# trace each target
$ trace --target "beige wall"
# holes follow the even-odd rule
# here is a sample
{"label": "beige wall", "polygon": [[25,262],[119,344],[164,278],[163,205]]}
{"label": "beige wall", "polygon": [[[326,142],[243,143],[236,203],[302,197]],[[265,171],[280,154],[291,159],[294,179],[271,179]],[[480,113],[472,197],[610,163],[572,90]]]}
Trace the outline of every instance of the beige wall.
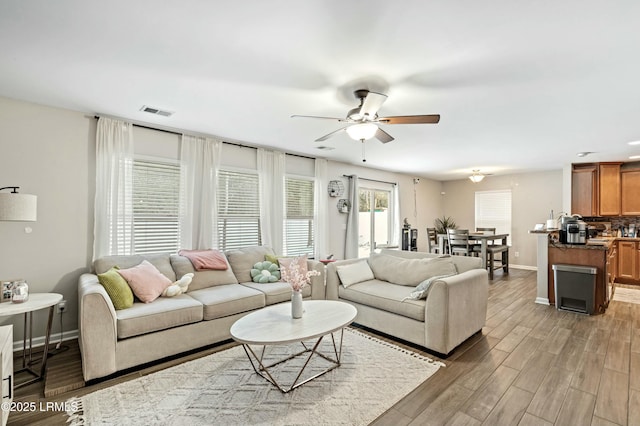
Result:
{"label": "beige wall", "polygon": [[[473,184],[469,179],[443,182],[442,187],[444,192],[443,201],[445,215],[450,216],[454,219],[460,228],[474,229],[474,215],[475,195],[476,191],[512,189],[512,247],[510,251],[510,264],[534,267],[536,263],[536,239],[527,232],[537,223],[545,223],[552,209],[556,216],[562,211],[563,189],[563,170],[543,172],[517,174],[502,176],[488,176],[481,183]],[[515,252],[519,252],[519,257],[515,257]]]}

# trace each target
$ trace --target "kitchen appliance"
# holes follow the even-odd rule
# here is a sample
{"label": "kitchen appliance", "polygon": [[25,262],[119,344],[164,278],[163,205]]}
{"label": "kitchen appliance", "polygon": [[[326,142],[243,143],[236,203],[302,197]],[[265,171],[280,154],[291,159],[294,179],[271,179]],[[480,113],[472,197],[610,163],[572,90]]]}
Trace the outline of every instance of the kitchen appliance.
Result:
{"label": "kitchen appliance", "polygon": [[579,215],[574,215],[570,216],[561,216],[561,226],[559,234],[560,239],[560,243],[569,244],[586,244],[587,238],[587,226],[586,222],[582,221],[582,217]]}

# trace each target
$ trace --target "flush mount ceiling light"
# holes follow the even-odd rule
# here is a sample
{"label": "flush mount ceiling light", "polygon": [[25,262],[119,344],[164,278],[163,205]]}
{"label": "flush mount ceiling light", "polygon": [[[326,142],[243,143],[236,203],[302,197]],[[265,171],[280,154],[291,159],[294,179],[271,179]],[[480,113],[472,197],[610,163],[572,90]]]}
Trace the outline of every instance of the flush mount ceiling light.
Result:
{"label": "flush mount ceiling light", "polygon": [[362,123],[347,127],[346,131],[351,138],[357,141],[367,140],[372,138],[376,133],[378,129],[378,125],[371,123]]}
{"label": "flush mount ceiling light", "polygon": [[633,145],[631,146],[640,145],[640,140],[636,141],[634,141],[628,142],[628,145]]}
{"label": "flush mount ceiling light", "polygon": [[481,182],[484,179],[485,175],[481,174],[479,170],[478,169],[474,169],[476,170],[473,170],[473,173],[469,178],[472,182],[477,183]]}

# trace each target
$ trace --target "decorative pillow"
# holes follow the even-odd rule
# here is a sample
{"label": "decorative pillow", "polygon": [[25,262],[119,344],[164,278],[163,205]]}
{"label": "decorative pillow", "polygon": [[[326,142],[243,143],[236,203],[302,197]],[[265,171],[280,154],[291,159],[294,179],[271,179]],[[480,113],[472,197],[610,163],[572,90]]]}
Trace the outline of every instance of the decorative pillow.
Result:
{"label": "decorative pillow", "polygon": [[422,299],[426,299],[430,290],[432,283],[440,279],[446,278],[457,274],[448,274],[444,275],[431,277],[425,280],[419,284],[416,288],[410,295],[403,299],[403,301],[408,299],[417,300]]}
{"label": "decorative pillow", "polygon": [[134,294],[144,303],[150,303],[160,296],[162,293],[172,282],[148,261],[145,260],[141,263],[133,268],[118,270],[118,273],[126,279]]}
{"label": "decorative pillow", "polygon": [[191,262],[197,271],[204,270],[226,270],[228,266],[225,256],[218,250],[213,249],[207,250],[183,250],[185,249],[179,251],[179,255],[187,257]]}
{"label": "decorative pillow", "polygon": [[336,266],[337,272],[343,286],[346,288],[350,285],[365,281],[374,279],[374,274],[366,260],[362,260],[351,264]]}
{"label": "decorative pillow", "polygon": [[264,262],[259,262],[254,265],[250,272],[253,282],[260,283],[271,283],[280,280],[280,272],[277,265],[269,261],[262,261]]}
{"label": "decorative pillow", "polygon": [[308,272],[307,261],[308,261],[306,253],[305,255],[294,258],[285,258],[283,257],[279,258],[279,263],[281,272],[284,268],[289,268],[293,261],[297,261],[299,266],[299,272],[304,275]]}
{"label": "decorative pillow", "polygon": [[401,285],[416,286],[423,281],[431,277],[457,273],[457,269],[451,258],[437,258],[407,259],[394,256],[378,254],[375,253],[370,256],[369,261],[370,266],[376,278],[382,280]]}
{"label": "decorative pillow", "polygon": [[265,260],[268,261],[269,261],[279,266],[280,259],[293,258],[296,256],[288,256],[278,255],[266,254],[265,256]]}
{"label": "decorative pillow", "polygon": [[133,304],[133,294],[127,282],[118,272],[119,267],[115,266],[106,272],[97,275],[100,284],[104,287],[116,310],[120,310],[130,308]]}

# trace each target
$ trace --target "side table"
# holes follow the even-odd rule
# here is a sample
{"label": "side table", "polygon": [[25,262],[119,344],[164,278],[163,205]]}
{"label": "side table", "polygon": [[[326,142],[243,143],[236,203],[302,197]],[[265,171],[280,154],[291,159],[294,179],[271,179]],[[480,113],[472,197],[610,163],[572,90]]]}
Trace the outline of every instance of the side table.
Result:
{"label": "side table", "polygon": [[[52,293],[30,293],[28,301],[21,303],[15,303],[7,302],[0,304],[0,317],[24,314],[24,332],[23,343],[22,368],[14,372],[14,376],[19,373],[26,372],[32,374],[34,378],[16,385],[16,389],[43,379],[45,375],[49,344],[54,312],[54,308],[63,298],[62,294]],[[30,367],[33,361],[32,356],[33,322],[33,312],[45,308],[49,308],[49,314],[45,337],[44,351],[42,357],[42,362],[40,372],[35,371]],[[27,334],[29,342],[27,359]]]}

